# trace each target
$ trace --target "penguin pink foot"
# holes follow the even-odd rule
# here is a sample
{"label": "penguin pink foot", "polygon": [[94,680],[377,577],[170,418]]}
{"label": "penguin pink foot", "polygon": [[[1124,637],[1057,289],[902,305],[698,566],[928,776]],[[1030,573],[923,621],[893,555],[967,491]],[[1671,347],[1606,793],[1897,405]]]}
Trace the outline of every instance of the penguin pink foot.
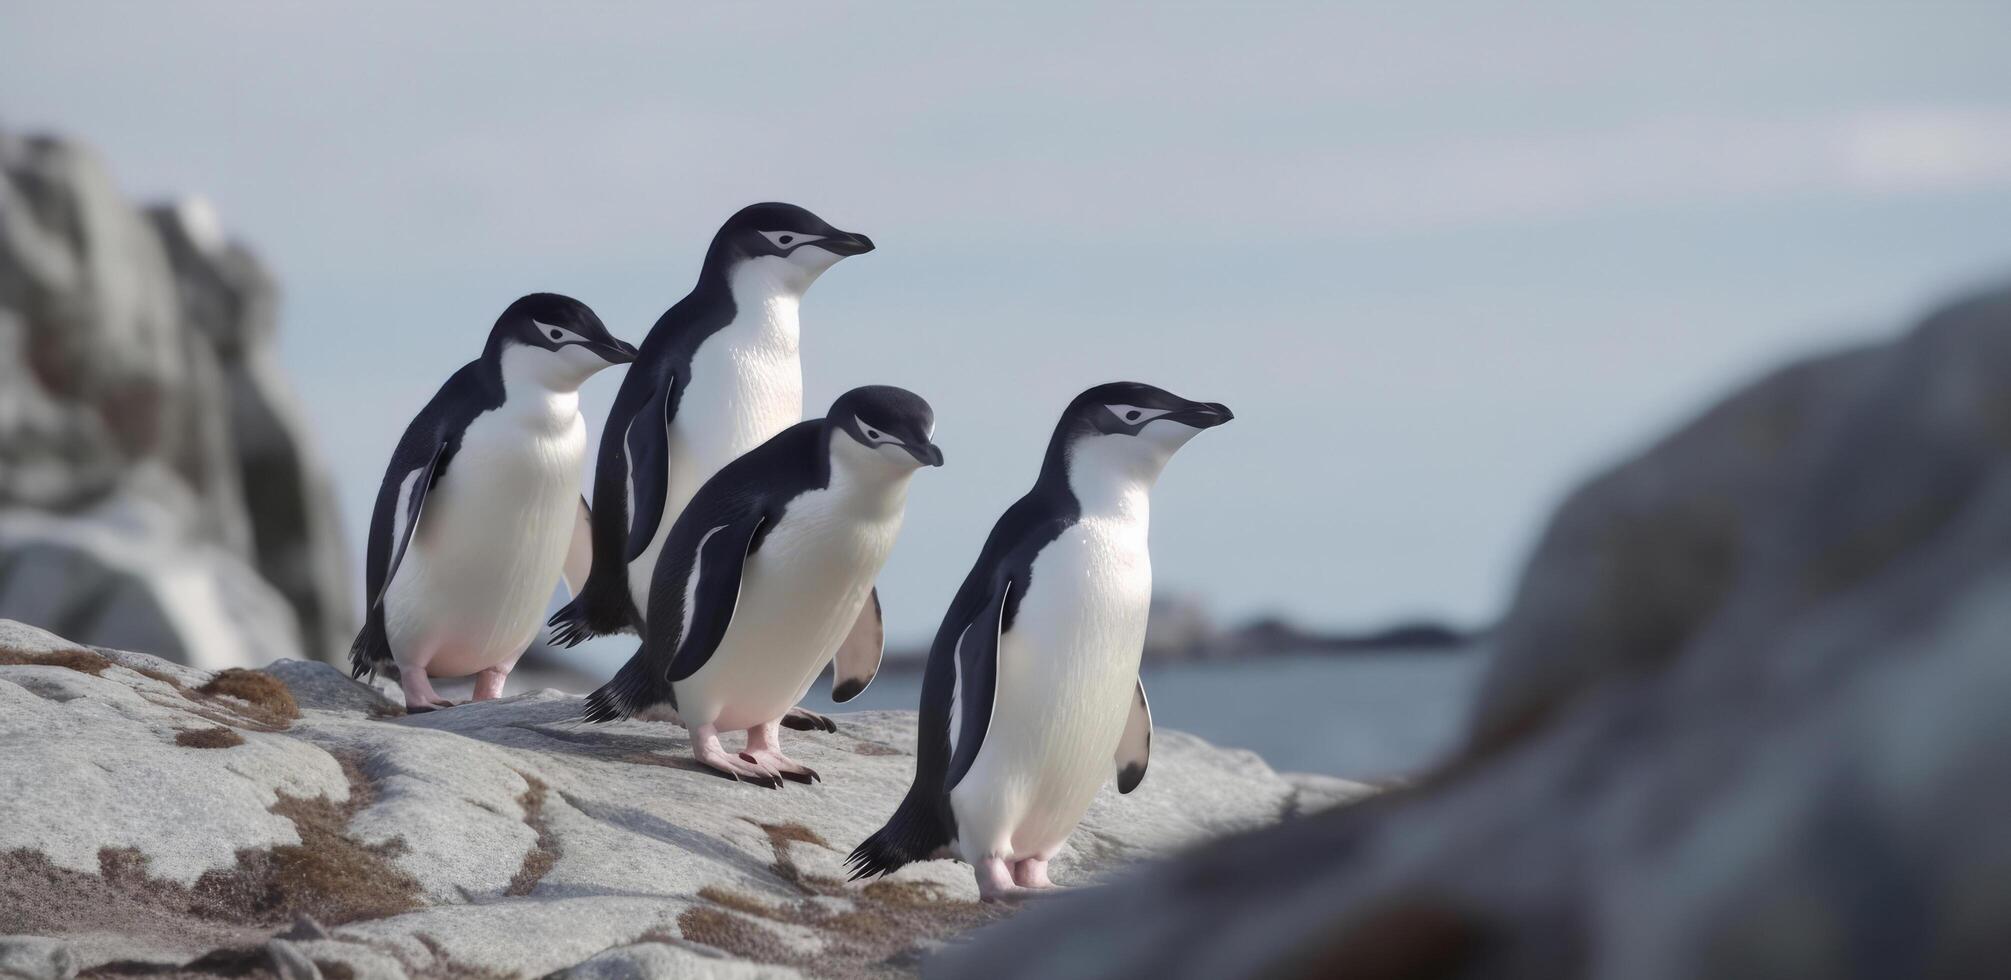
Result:
{"label": "penguin pink foot", "polygon": [[425,671],[418,668],[401,669],[399,681],[405,700],[407,714],[425,713],[441,708],[452,707],[455,703],[439,695],[433,688]]}
{"label": "penguin pink foot", "polygon": [[691,735],[694,756],[698,762],[733,779],[773,789],[782,788],[779,774],[767,770],[754,763],[742,759],[727,751],[720,745],[716,726],[706,725],[692,730]]}
{"label": "penguin pink foot", "polygon": [[746,748],[741,754],[742,759],[775,773],[782,778],[808,785],[821,780],[816,771],[789,758],[779,750],[779,722],[771,722],[748,730]]}
{"label": "penguin pink foot", "polygon": [[500,666],[483,670],[478,673],[472,700],[479,701],[493,700],[502,697],[506,680],[510,670],[510,666]]}
{"label": "penguin pink foot", "polygon": [[1057,887],[1049,879],[1047,871],[1047,860],[1043,858],[1027,858],[1015,864],[1012,869],[1012,875],[1015,882],[1024,888],[1033,889],[1049,889]]}
{"label": "penguin pink foot", "polygon": [[989,857],[980,860],[973,868],[982,902],[1016,901],[1030,896],[1034,890],[1017,883],[1014,879],[1011,866],[1003,858]]}

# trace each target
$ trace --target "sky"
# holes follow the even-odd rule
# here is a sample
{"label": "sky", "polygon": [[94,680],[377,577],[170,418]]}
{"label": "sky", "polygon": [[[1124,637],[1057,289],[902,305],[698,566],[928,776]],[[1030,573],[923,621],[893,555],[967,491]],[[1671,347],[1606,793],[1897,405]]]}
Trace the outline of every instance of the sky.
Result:
{"label": "sky", "polygon": [[[808,411],[861,383],[900,384],[931,400],[950,465],[915,478],[904,533],[881,579],[891,638],[927,637],[1000,510],[1029,486],[1057,412],[1077,390],[1106,380],[1141,380],[1233,407],[1238,421],[1197,438],[1173,461],[1154,496],[1152,551],[1159,590],[1197,595],[1223,620],[1276,611],[1321,627],[1365,627],[1421,614],[1480,625],[1498,615],[1548,512],[1570,487],[1784,358],[1890,335],[1933,303],[2011,272],[2011,3],[1093,5],[1025,4],[985,11],[918,5],[142,4],[0,2],[0,128],[55,131],[89,142],[137,197],[204,196],[283,281],[282,349],[334,473],[355,555],[383,467],[401,429],[518,294],[547,289],[578,296],[630,341],[687,290],[718,221],[753,200],[791,200],[881,246],[826,273],[802,308]],[[612,371],[590,383],[585,402],[592,437],[619,381]]]}

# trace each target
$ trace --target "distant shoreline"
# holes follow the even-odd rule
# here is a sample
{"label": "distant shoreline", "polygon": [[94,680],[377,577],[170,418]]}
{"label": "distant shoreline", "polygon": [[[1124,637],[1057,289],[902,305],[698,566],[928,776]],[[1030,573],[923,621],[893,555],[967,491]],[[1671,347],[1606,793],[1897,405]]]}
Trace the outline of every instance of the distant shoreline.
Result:
{"label": "distant shoreline", "polygon": [[[1425,621],[1408,622],[1366,633],[1327,633],[1304,630],[1278,619],[1261,619],[1224,633],[1180,638],[1180,642],[1148,641],[1143,662],[1148,666],[1169,664],[1216,663],[1298,656],[1349,656],[1383,654],[1450,655],[1466,652],[1487,638],[1486,630],[1464,630],[1440,623]],[[914,673],[925,669],[928,652],[927,647],[904,647],[888,650],[880,667],[882,673]]]}

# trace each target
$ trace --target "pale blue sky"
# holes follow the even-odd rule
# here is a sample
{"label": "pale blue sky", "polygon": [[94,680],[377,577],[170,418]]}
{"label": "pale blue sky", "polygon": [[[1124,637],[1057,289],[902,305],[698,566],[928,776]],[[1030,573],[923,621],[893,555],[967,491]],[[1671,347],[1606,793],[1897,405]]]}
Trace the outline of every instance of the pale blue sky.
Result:
{"label": "pale blue sky", "polygon": [[[134,194],[204,193],[285,282],[284,351],[336,472],[354,538],[398,431],[516,294],[544,288],[577,295],[632,341],[686,288],[716,222],[750,200],[790,199],[882,244],[826,275],[804,306],[805,361],[812,411],[857,383],[900,383],[934,402],[950,466],[916,479],[906,531],[883,579],[890,629],[901,640],[927,635],[997,512],[1029,483],[1055,412],[1076,389],[1121,377],[1232,405],[1240,420],[1197,440],[1173,463],[1155,500],[1154,563],[1161,588],[1201,593],[1224,618],[1279,609],[1324,625],[1363,625],[1414,613],[1491,618],[1550,506],[1578,479],[1778,358],[1879,334],[1950,290],[2011,270],[2011,3],[1964,4],[1510,5],[1016,7],[980,13],[938,5],[598,5],[56,4],[0,5],[0,126],[57,129],[95,144]],[[617,384],[611,373],[589,387],[592,425]]]}

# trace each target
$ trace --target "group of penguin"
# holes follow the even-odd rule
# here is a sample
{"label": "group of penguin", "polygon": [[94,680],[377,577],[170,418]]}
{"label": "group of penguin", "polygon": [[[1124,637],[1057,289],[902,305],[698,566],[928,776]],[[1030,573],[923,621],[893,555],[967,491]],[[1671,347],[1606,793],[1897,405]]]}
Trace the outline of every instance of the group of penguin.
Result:
{"label": "group of penguin", "polygon": [[[739,210],[714,235],[694,289],[658,319],[639,349],[615,337],[585,304],[547,292],[515,300],[494,323],[481,356],[457,370],[403,432],[377,495],[367,546],[366,620],[350,651],[355,675],[394,674],[411,713],[449,707],[428,679],[474,676],[476,700],[499,698],[510,670],[538,633],[544,605],[561,578],[574,598],[549,620],[554,641],[570,647],[591,636],[636,631],[641,648],[587,703],[585,720],[669,719],[687,728],[697,761],[732,778],[771,787],[820,777],[781,752],[780,728],[836,730],[829,719],[795,706],[830,663],[835,701],[851,700],[875,677],[884,643],[876,581],[901,526],[911,476],[943,461],[930,404],[907,389],[870,385],[845,392],[821,419],[803,420],[798,311],[804,293],[831,265],[875,246],[795,205],[762,203]],[[982,897],[993,901],[1052,886],[1045,869],[1115,765],[1121,793],[1137,787],[1148,762],[1152,720],[1138,672],[1152,586],[1147,537],[1150,492],[1169,457],[1196,433],[1232,419],[1225,405],[1187,400],[1147,384],[1118,382],[1085,390],[1062,411],[1033,487],[998,519],[936,633],[924,677],[914,783],[888,822],[850,855],[854,879],[947,853],[972,865]],[[578,389],[595,373],[616,363],[629,365],[599,443],[591,507],[579,492],[587,442]],[[745,731],[742,751],[723,748],[720,731]]]}

